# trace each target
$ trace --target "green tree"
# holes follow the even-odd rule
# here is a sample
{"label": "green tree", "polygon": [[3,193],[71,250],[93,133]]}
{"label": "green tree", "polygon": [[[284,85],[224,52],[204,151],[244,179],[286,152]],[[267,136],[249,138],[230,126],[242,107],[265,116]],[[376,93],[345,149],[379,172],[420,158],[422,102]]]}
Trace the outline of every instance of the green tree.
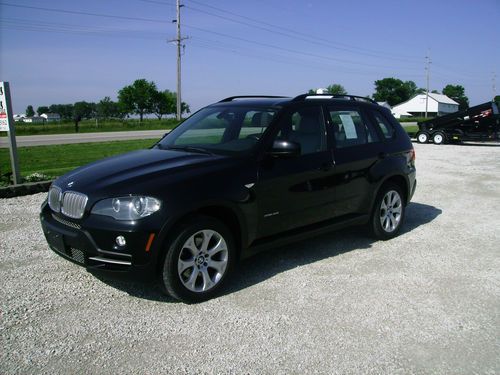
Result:
{"label": "green tree", "polygon": [[184,113],[191,113],[190,108],[190,107],[187,103],[183,102],[181,102],[181,114]]}
{"label": "green tree", "polygon": [[162,92],[160,91],[156,91],[153,96],[153,113],[157,116],[159,120],[165,115],[172,114],[176,114],[176,94],[167,90]]}
{"label": "green tree", "polygon": [[416,85],[413,81],[407,81],[403,82],[402,80],[390,77],[392,78],[384,78],[384,79],[375,81],[375,92],[373,95],[374,100],[382,102],[386,101],[392,106],[403,102],[409,99],[419,91]]}
{"label": "green tree", "polygon": [[137,79],[132,85],[126,86],[118,91],[118,100],[122,108],[128,113],[138,114],[140,118],[141,123],[145,114],[153,113],[153,98],[157,89],[154,82],[149,82],[144,79]]}
{"label": "green tree", "polygon": [[339,84],[332,84],[328,86],[326,88],[328,92],[329,93],[333,95],[347,95],[347,92],[343,86]]}
{"label": "green tree", "polygon": [[[347,92],[343,86],[339,84],[332,84],[326,87],[327,93],[334,95],[347,95]],[[310,89],[307,93],[312,95],[317,93],[315,89]]]}
{"label": "green tree", "polygon": [[60,115],[62,120],[72,120],[73,118],[73,104],[53,104],[49,106],[49,112],[52,113],[56,113]]}
{"label": "green tree", "polygon": [[37,112],[38,116],[42,116],[40,115],[44,113],[49,113],[49,107],[47,106],[41,106],[37,108]]}
{"label": "green tree", "polygon": [[83,119],[88,118],[86,119],[91,118],[93,113],[92,106],[93,103],[88,103],[84,101],[79,101],[81,102],[76,102],[73,106],[73,112],[72,117],[75,124],[75,132],[78,133],[79,131],[79,122]]}
{"label": "green tree", "polygon": [[35,114],[35,112],[32,105],[28,105],[26,109],[25,113],[27,117],[33,117]]}
{"label": "green tree", "polygon": [[465,96],[465,90],[463,86],[459,85],[454,85],[448,84],[443,88],[442,93],[447,96],[459,103],[459,110],[464,110],[468,108],[469,108],[469,100],[467,96]]}
{"label": "green tree", "polygon": [[96,112],[98,117],[107,119],[112,118],[122,118],[123,116],[119,103],[113,101],[107,96],[98,103],[96,105]]}
{"label": "green tree", "polygon": [[[191,113],[190,108],[188,104],[184,102],[181,102],[181,115],[184,113]],[[173,93],[174,101],[175,105],[175,109],[174,113],[176,113],[177,109],[176,110],[177,97],[176,93]]]}

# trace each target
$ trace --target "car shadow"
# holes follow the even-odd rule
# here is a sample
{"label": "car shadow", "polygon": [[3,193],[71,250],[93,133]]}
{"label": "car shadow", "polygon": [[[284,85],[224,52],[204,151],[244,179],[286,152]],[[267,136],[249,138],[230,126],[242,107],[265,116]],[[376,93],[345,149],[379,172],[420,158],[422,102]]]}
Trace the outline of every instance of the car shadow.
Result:
{"label": "car shadow", "polygon": [[[377,240],[371,237],[366,227],[359,226],[333,232],[297,242],[291,245],[279,247],[273,250],[263,252],[242,261],[237,267],[237,271],[233,276],[231,281],[222,294],[227,295],[247,288],[264,281],[276,275],[291,269],[355,250],[370,249]],[[118,280],[104,277],[100,275],[94,275],[101,281],[132,296],[149,300],[164,302],[178,302],[160,291],[160,283],[141,283]],[[425,204],[412,202],[407,206],[405,222],[401,234],[407,233],[422,225],[429,223],[442,213],[441,209]]]}

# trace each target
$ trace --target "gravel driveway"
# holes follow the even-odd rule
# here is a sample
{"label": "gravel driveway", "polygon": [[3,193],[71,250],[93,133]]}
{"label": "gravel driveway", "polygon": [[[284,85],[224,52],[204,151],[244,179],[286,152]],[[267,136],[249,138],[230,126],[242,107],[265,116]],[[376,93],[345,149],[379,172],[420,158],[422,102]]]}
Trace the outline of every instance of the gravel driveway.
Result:
{"label": "gravel driveway", "polygon": [[45,242],[37,215],[45,194],[0,200],[0,373],[144,373],[203,373],[298,374],[308,373],[395,374],[499,374],[500,367],[500,145],[417,145],[418,189],[408,209],[403,234],[389,242],[373,241],[360,227],[333,233],[260,255],[243,262],[231,288],[222,297],[197,305],[187,305],[172,301],[150,286],[99,279],[51,252]]}

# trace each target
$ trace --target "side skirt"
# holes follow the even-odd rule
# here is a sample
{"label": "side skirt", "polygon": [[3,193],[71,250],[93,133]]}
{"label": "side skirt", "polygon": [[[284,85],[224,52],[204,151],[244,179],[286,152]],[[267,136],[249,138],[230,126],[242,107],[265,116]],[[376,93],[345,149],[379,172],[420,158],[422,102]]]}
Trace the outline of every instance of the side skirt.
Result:
{"label": "side skirt", "polygon": [[369,214],[365,214],[363,215],[348,215],[342,218],[329,220],[319,223],[295,229],[282,233],[268,237],[262,238],[255,241],[246,249],[241,253],[241,260],[263,251],[267,251],[281,246],[333,231],[356,225],[366,224],[369,220]]}

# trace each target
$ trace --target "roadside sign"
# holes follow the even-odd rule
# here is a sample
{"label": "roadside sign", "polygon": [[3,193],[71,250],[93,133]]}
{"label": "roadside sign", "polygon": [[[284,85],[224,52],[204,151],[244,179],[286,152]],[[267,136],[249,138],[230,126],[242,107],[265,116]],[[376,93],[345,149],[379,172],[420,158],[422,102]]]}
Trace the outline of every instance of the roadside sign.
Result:
{"label": "roadside sign", "polygon": [[18,184],[21,183],[21,179],[19,170],[17,154],[17,147],[15,133],[15,127],[13,118],[12,107],[9,83],[7,82],[0,82],[0,131],[8,131],[8,138],[10,153],[12,171],[14,184]]}
{"label": "roadside sign", "polygon": [[9,122],[7,112],[7,105],[5,95],[4,83],[0,81],[0,131],[9,131]]}

